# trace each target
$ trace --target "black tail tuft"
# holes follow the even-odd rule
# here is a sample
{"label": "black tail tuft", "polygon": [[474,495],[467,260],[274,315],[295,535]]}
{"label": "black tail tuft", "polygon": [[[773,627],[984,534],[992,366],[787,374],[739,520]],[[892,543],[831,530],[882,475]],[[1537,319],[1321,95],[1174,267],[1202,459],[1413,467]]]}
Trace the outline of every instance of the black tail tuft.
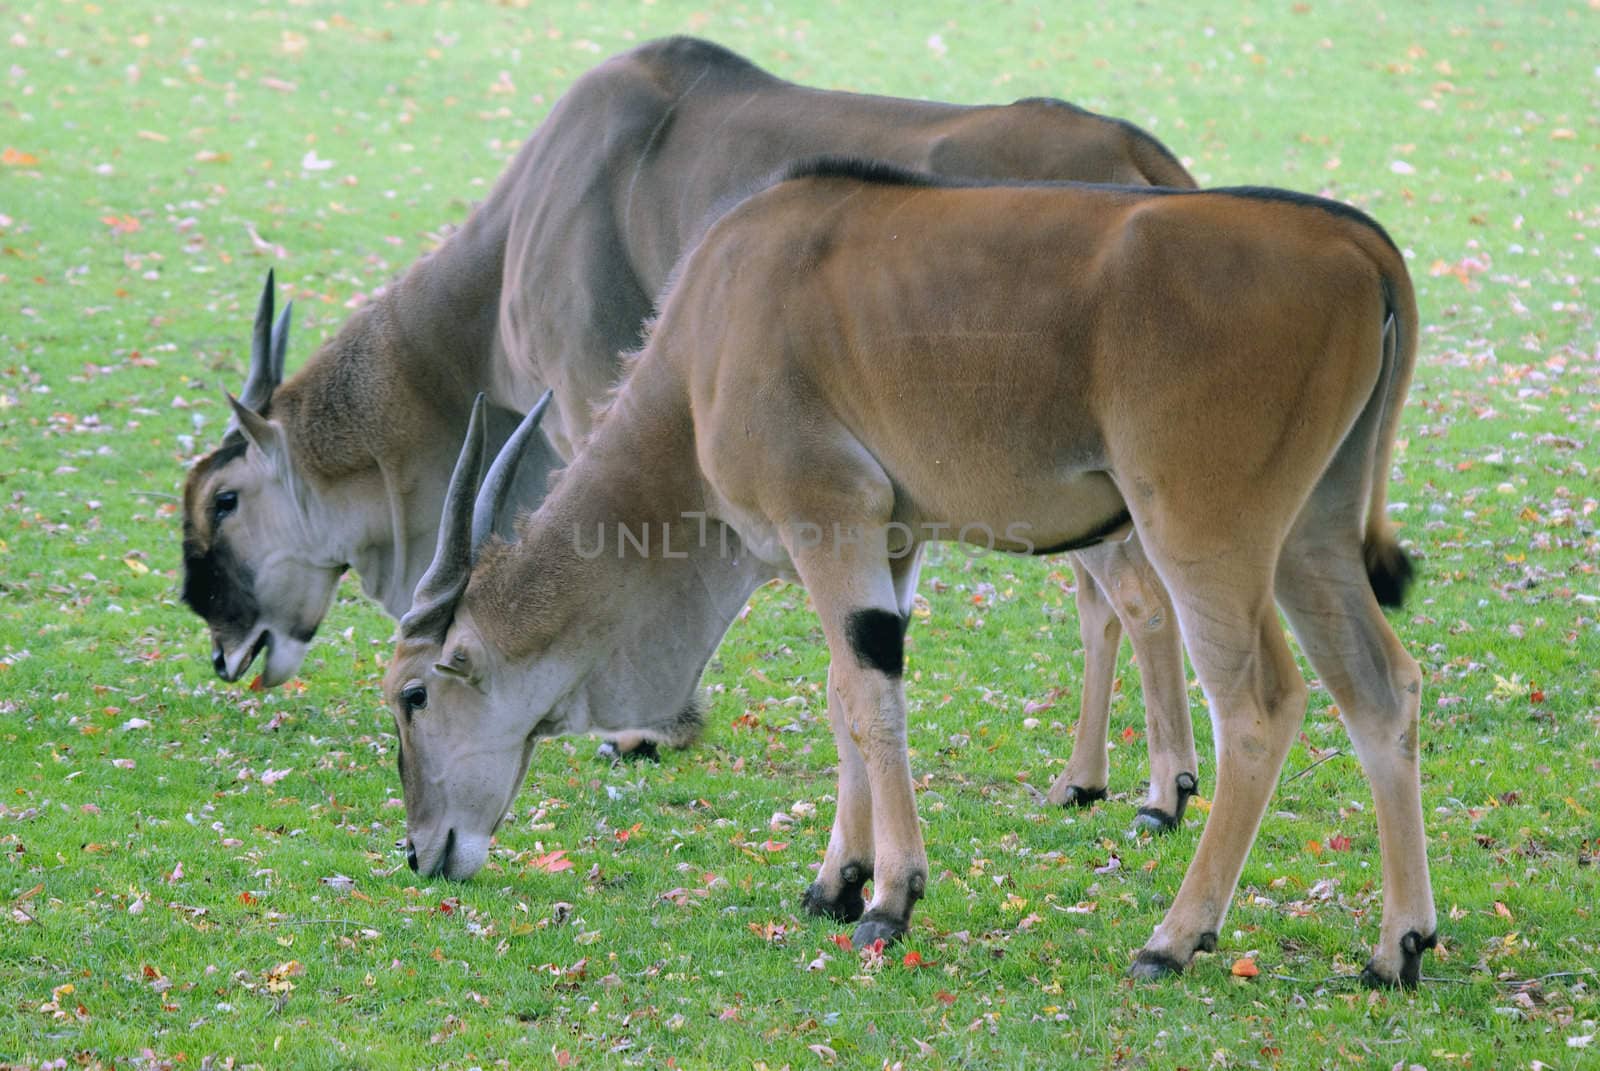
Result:
{"label": "black tail tuft", "polygon": [[1397,543],[1387,541],[1382,543],[1368,544],[1365,549],[1365,563],[1369,580],[1376,598],[1380,605],[1391,608],[1401,606],[1414,575],[1414,568],[1408,555]]}

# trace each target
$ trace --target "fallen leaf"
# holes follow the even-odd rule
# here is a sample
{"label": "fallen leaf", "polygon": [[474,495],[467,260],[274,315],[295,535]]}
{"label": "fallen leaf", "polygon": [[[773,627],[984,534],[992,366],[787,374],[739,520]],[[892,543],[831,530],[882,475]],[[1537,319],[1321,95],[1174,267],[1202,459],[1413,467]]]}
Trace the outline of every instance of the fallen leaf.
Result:
{"label": "fallen leaf", "polygon": [[1230,973],[1235,977],[1246,978],[1252,978],[1258,976],[1260,971],[1253,958],[1247,956],[1236,960],[1230,969]]}
{"label": "fallen leaf", "polygon": [[550,873],[556,873],[571,869],[574,864],[566,856],[565,849],[557,849],[534,859],[530,864],[533,868]]}

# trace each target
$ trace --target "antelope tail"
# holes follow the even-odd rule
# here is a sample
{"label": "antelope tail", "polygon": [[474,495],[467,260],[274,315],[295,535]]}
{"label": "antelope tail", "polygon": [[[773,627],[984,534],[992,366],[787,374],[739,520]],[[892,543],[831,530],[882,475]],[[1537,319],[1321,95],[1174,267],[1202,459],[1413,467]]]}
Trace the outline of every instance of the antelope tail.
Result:
{"label": "antelope tail", "polygon": [[1363,544],[1363,555],[1368,577],[1377,601],[1385,607],[1400,607],[1415,572],[1411,560],[1400,546],[1385,511],[1395,440],[1401,412],[1411,382],[1417,351],[1418,320],[1414,294],[1403,267],[1398,278],[1385,277],[1383,287],[1387,313],[1382,336],[1383,360],[1378,395],[1383,409],[1375,451]]}

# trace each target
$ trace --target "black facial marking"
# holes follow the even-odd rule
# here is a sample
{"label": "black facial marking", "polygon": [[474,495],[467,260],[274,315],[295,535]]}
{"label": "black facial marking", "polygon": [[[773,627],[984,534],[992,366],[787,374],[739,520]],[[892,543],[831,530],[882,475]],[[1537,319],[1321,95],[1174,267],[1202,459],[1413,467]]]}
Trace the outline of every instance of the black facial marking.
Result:
{"label": "black facial marking", "polygon": [[[185,494],[183,549],[184,580],[181,595],[182,601],[217,631],[234,636],[241,636],[253,627],[259,614],[259,606],[255,594],[253,572],[219,539],[215,529],[217,504],[215,499],[204,508],[190,498],[211,472],[222,468],[245,455],[249,445],[242,435],[235,431],[225,436],[219,448],[199,463],[189,479]],[[212,529],[208,539],[202,539],[195,518],[202,510],[211,517]]]}
{"label": "black facial marking", "polygon": [[234,431],[225,436],[218,449],[205,459],[204,464],[211,469],[218,469],[244,456],[248,450],[249,443],[240,432]]}
{"label": "black facial marking", "polygon": [[184,582],[181,595],[183,602],[215,629],[226,634],[242,635],[253,627],[259,615],[259,606],[255,595],[253,571],[235,556],[227,543],[215,543],[204,550],[191,531],[186,533],[183,545]]}
{"label": "black facial marking", "polygon": [[852,612],[847,620],[847,636],[852,649],[861,665],[878,671],[892,678],[900,678],[903,672],[905,624],[900,614],[879,609],[865,609]]}
{"label": "black facial marking", "polygon": [[290,631],[291,638],[300,643],[310,643],[314,638],[318,630],[319,624],[314,624],[309,626],[295,625]]}

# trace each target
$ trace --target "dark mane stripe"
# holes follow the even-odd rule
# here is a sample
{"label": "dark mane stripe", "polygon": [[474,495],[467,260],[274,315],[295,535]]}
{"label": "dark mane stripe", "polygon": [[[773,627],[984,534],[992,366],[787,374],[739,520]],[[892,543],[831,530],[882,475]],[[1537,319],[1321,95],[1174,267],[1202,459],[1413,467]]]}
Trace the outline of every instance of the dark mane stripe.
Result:
{"label": "dark mane stripe", "polygon": [[767,184],[772,186],[785,181],[811,178],[852,180],[881,185],[951,188],[1031,185],[1026,183],[999,181],[990,182],[939,175],[872,158],[832,154],[824,154],[799,160],[780,169]]}
{"label": "dark mane stripe", "polygon": [[1270,187],[1248,186],[1191,189],[1050,181],[984,180],[941,176],[869,158],[834,155],[822,155],[801,160],[780,170],[770,184],[806,178],[852,180],[882,185],[942,188],[968,188],[989,187],[1024,188],[1087,187],[1119,192],[1134,196],[1225,196],[1254,201],[1283,203],[1322,211],[1367,227],[1398,253],[1398,248],[1383,226],[1358,208],[1339,201],[1294,191]]}

